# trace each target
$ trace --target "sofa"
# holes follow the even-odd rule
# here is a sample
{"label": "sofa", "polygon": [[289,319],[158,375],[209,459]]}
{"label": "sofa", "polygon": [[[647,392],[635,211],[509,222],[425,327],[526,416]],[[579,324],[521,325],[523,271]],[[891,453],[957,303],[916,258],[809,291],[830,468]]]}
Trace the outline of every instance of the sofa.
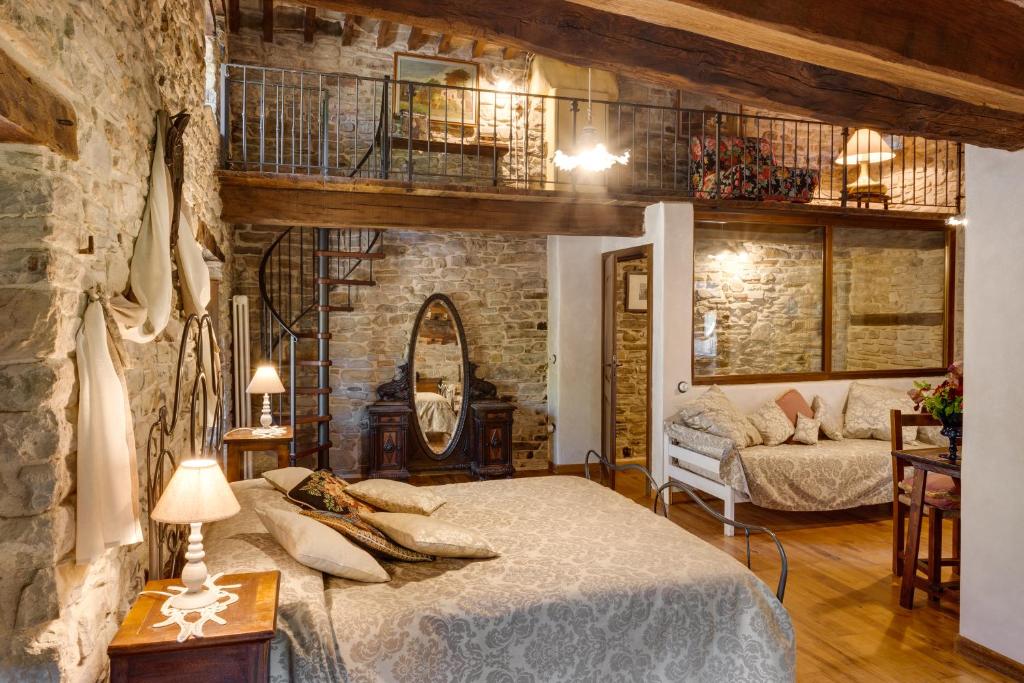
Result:
{"label": "sofa", "polygon": [[796,203],[807,203],[813,199],[819,180],[819,171],[808,168],[798,168],[777,164],[771,142],[765,138],[705,135],[692,137],[688,154],[690,188],[697,199],[742,199],[760,201],[784,201]]}

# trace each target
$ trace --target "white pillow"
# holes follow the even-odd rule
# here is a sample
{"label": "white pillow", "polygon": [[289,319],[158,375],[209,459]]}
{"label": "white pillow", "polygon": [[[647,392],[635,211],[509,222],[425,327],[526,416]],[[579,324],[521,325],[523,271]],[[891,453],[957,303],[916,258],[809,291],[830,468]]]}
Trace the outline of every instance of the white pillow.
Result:
{"label": "white pillow", "polygon": [[381,531],[399,545],[420,552],[441,557],[470,558],[490,558],[500,555],[487,542],[473,531],[447,522],[417,514],[386,513],[362,513],[360,517]]}
{"label": "white pillow", "polygon": [[814,418],[809,418],[802,414],[798,414],[796,427],[793,437],[794,442],[810,445],[814,445],[818,443],[821,424],[819,420]]}
{"label": "white pillow", "polygon": [[811,407],[814,414],[814,419],[819,420],[821,430],[828,439],[839,441],[843,439],[843,415],[820,396],[816,396],[812,400]]}
{"label": "white pillow", "polygon": [[313,473],[310,469],[302,467],[286,467],[263,472],[262,477],[272,484],[276,489],[286,494],[290,492],[297,484]]}
{"label": "white pillow", "polygon": [[363,582],[376,583],[390,581],[389,575],[370,554],[348,541],[340,533],[317,521],[293,511],[263,507],[256,509],[257,514],[274,539],[297,561],[304,565],[331,575]]}
{"label": "white pillow", "polygon": [[785,411],[773,400],[766,403],[755,413],[748,417],[761,436],[765,445],[772,446],[784,443],[794,432],[794,425],[789,419]]}
{"label": "white pillow", "polygon": [[345,487],[346,493],[375,507],[390,512],[429,515],[446,502],[444,499],[427,489],[394,480],[377,478],[365,480]]}

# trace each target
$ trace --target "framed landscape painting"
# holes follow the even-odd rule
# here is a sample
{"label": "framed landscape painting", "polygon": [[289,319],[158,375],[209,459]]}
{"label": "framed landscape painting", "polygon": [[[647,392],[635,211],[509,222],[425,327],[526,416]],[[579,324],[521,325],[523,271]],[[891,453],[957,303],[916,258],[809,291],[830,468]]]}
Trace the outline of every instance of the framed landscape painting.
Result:
{"label": "framed landscape painting", "polygon": [[[395,81],[419,83],[435,87],[412,87],[412,115],[429,118],[430,122],[453,125],[475,125],[477,121],[478,93],[474,90],[461,90],[456,88],[478,88],[479,65],[474,62],[404,53],[395,53]],[[397,89],[395,111],[401,113],[409,110],[409,84],[399,83]]]}

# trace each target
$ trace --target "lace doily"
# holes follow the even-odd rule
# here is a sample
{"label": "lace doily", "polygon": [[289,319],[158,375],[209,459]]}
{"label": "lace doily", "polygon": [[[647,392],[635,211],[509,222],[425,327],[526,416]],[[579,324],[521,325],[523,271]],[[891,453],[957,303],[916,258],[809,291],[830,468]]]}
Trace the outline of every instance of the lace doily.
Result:
{"label": "lace doily", "polygon": [[[170,605],[173,598],[186,591],[186,586],[172,586],[166,591],[143,591],[142,594],[163,596],[167,597],[160,610],[165,619],[160,622],[153,624],[152,628],[161,628],[175,624],[179,626],[178,642],[182,642],[192,637],[199,638],[204,637],[203,630],[205,624],[210,621],[222,625],[228,622],[218,615],[239,599],[238,595],[227,590],[239,588],[241,584],[218,586],[215,582],[224,574],[222,572],[207,577],[203,587],[216,593],[216,601],[197,609],[182,609]],[[196,615],[194,620],[187,619],[188,615]]]}

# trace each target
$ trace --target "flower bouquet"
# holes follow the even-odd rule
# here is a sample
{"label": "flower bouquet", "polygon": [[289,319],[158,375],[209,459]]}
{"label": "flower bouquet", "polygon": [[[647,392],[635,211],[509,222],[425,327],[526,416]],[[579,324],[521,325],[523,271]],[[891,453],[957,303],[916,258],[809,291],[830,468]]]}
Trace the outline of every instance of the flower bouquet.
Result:
{"label": "flower bouquet", "polygon": [[949,439],[949,458],[951,462],[957,461],[958,441],[962,435],[963,395],[963,364],[958,360],[949,367],[946,379],[940,385],[933,387],[929,382],[919,381],[914,383],[915,389],[908,392],[917,409],[930,414],[941,422],[943,427],[941,433]]}

